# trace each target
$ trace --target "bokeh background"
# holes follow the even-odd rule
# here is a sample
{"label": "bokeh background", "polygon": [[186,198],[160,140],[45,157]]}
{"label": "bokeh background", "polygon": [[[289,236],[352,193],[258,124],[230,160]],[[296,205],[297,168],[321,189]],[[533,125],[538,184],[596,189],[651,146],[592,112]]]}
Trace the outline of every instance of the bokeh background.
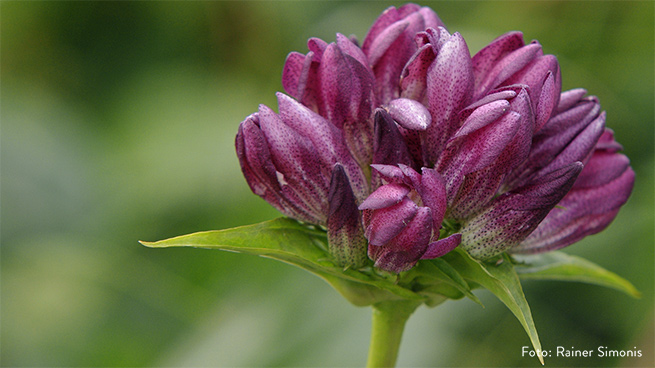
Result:
{"label": "bokeh background", "polygon": [[[155,240],[202,230],[220,229],[272,219],[280,214],[247,189],[232,146],[239,122],[263,103],[276,108],[274,92],[282,90],[280,76],[286,53],[306,50],[306,39],[315,36],[333,42],[336,32],[364,37],[369,26],[391,2],[1,2],[1,272],[1,366],[185,366],[362,366],[365,362],[370,324],[370,309],[351,306],[321,280],[297,268],[258,257],[196,249],[146,249],[137,240]],[[638,176],[633,195],[609,229],[568,249],[628,278],[644,293],[639,301],[609,289],[589,285],[528,281],[524,285],[545,350],[561,346],[592,350],[602,345],[615,350],[642,350],[643,358],[548,358],[547,367],[654,366],[653,294],[654,286],[653,150],[654,130],[654,5],[653,1],[423,2],[433,7],[452,32],[462,32],[473,54],[497,36],[511,30],[523,30],[526,39],[540,39],[545,51],[559,57],[565,89],[583,86],[598,97]],[[539,366],[537,359],[520,356],[529,340],[510,312],[487,292],[479,290],[485,309],[468,300],[449,302],[435,309],[421,307],[408,323],[398,365],[468,367]]]}

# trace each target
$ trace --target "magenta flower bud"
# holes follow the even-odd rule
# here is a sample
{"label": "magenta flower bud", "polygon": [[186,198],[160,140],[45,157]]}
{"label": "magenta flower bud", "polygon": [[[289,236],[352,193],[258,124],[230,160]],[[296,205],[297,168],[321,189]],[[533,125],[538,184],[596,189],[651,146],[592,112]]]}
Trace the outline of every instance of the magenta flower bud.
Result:
{"label": "magenta flower bud", "polygon": [[348,177],[342,165],[336,163],[332,174],[328,198],[329,208],[327,219],[327,230],[329,250],[334,257],[338,265],[345,267],[357,269],[363,267],[367,261],[367,241],[364,235],[361,219],[361,214],[357,207],[356,199],[351,188]]}
{"label": "magenta flower bud", "polygon": [[441,225],[446,208],[445,188],[442,177],[433,169],[424,168],[421,175],[408,166],[373,165],[389,182],[383,185],[374,192],[358,207],[364,211],[364,220],[366,227],[366,236],[369,242],[368,256],[375,261],[376,267],[397,273],[407,270],[414,266],[419,259],[436,258],[447,253],[459,245],[461,234],[454,234],[443,239],[439,239]]}
{"label": "magenta flower bud", "polygon": [[259,112],[250,116],[240,125],[236,140],[237,154],[247,181],[253,191],[286,215],[305,221],[317,224],[325,224],[328,211],[328,193],[334,164],[338,162],[342,164],[352,184],[353,192],[361,200],[367,196],[368,192],[367,180],[345,146],[341,132],[329,122],[309,109],[284,95],[278,94],[280,109],[279,115],[264,105],[260,106]]}
{"label": "magenta flower bud", "polygon": [[328,120],[342,131],[348,148],[362,167],[367,167],[372,161],[373,127],[372,115],[377,102],[374,90],[375,78],[369,66],[367,57],[351,40],[341,34],[337,34],[337,42],[328,44],[321,40],[313,38],[307,43],[310,51],[306,56],[295,52],[288,55],[284,68],[282,82],[287,93]]}
{"label": "magenta flower bud", "polygon": [[552,172],[541,177],[536,181],[510,192],[504,193],[493,201],[487,208],[476,215],[463,221],[461,230],[462,236],[462,247],[468,251],[473,257],[483,259],[497,255],[516,246],[528,236],[572,187],[583,166],[579,161],[568,166]]}
{"label": "magenta flower bud", "polygon": [[479,99],[493,90],[502,86],[519,85],[526,85],[530,96],[536,119],[536,129],[540,129],[545,124],[557,105],[561,88],[561,76],[557,59],[552,55],[544,55],[540,44],[536,40],[525,46],[521,32],[510,32],[498,38],[477,53],[472,59],[475,83],[474,94],[474,99]]}
{"label": "magenta flower bud", "polygon": [[[470,104],[473,88],[473,73],[469,51],[465,41],[460,34],[456,33],[450,35],[445,28],[440,27],[436,29],[430,28],[418,34],[417,39],[421,47],[415,56],[406,67],[401,85],[405,84],[405,88],[413,88],[413,97],[424,96],[427,101],[427,107],[431,117],[431,124],[423,134],[423,166],[431,167],[435,165],[449,138],[459,126],[459,112]],[[405,93],[402,97],[408,97],[411,93]],[[426,91],[419,91],[423,85]]]}
{"label": "magenta flower bud", "polygon": [[563,106],[558,106],[558,112],[547,123],[544,127],[535,134],[529,156],[510,176],[505,184],[506,190],[520,186],[535,178],[568,165],[577,161],[584,163],[588,160],[604,130],[605,122],[605,113],[600,113],[600,105],[595,97],[583,97],[575,90],[578,100],[572,104],[566,92],[561,95],[568,97]]}
{"label": "magenta flower bud", "polygon": [[516,253],[539,253],[562,248],[578,241],[589,235],[597,233],[606,228],[616,216],[621,206],[625,204],[632,190],[634,184],[635,174],[627,157],[616,152],[621,147],[613,138],[611,131],[606,129],[604,134],[599,141],[593,154],[585,166],[573,187],[533,232],[518,246],[511,250]]}
{"label": "magenta flower bud", "polygon": [[446,27],[432,9],[409,3],[404,5],[399,8],[391,7],[385,10],[375,22],[370,29],[362,44],[362,49],[367,56],[376,78],[377,92],[380,104],[385,104],[401,95],[397,82],[405,65],[417,49],[413,41],[416,33],[429,28]]}
{"label": "magenta flower bud", "polygon": [[528,155],[535,123],[526,89],[522,87],[518,92],[506,91],[487,96],[485,100],[490,102],[477,107],[472,106],[462,112],[468,116],[460,128],[450,139],[437,165],[437,170],[444,175],[448,192],[449,204],[452,208],[451,215],[455,218],[465,218],[485,205],[498,191],[507,174],[525,160]]}

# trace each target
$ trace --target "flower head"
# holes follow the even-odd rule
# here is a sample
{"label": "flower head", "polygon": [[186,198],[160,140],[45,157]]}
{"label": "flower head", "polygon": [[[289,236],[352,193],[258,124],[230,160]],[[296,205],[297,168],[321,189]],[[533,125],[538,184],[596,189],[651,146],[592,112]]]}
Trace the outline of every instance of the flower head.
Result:
{"label": "flower head", "polygon": [[544,53],[538,41],[525,44],[521,32],[510,32],[495,39],[472,57],[462,34],[449,32],[433,10],[410,3],[399,8],[389,7],[374,23],[360,47],[355,39],[338,34],[333,44],[312,37],[306,54],[294,52],[287,57],[281,81],[287,94],[278,93],[279,114],[264,105],[240,124],[236,145],[241,167],[251,189],[286,215],[327,228],[330,252],[338,265],[357,268],[365,265],[370,257],[376,267],[394,272],[407,271],[421,259],[440,257],[459,245],[476,258],[484,259],[506,252],[536,253],[564,247],[606,227],[629,197],[635,176],[611,131],[605,128],[605,116],[596,97],[588,97],[582,88],[561,93],[561,73],[556,57]]}

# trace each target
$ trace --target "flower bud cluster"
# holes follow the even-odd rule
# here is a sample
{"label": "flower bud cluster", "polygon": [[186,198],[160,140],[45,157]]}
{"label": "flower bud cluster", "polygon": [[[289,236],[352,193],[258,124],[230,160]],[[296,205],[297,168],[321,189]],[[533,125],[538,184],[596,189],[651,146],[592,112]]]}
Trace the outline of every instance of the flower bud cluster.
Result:
{"label": "flower bud cluster", "polygon": [[389,7],[374,23],[360,47],[355,39],[338,34],[333,44],[312,37],[308,43],[308,54],[290,53],[283,68],[282,83],[287,94],[278,93],[278,113],[263,105],[241,123],[235,143],[242,170],[251,189],[286,216],[326,227],[333,261],[344,267],[360,268],[372,260],[376,267],[396,273],[412,268],[419,260],[439,257],[460,246],[476,258],[487,259],[503,252],[536,253],[565,247],[608,226],[631,193],[635,175],[610,129],[605,128],[605,116],[596,97],[587,97],[583,88],[562,92],[560,67],[555,56],[545,54],[537,41],[526,44],[520,31],[502,35],[471,57],[467,44],[459,33],[450,33],[432,9],[409,3],[399,8]]}

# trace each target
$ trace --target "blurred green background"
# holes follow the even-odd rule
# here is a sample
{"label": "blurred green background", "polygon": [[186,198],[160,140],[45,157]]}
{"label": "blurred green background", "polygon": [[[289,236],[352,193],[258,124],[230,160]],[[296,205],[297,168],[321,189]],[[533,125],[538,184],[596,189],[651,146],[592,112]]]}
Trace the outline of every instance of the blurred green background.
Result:
{"label": "blurred green background", "polygon": [[[281,90],[280,75],[287,52],[306,52],[306,39],[315,36],[333,42],[336,31],[362,39],[371,23],[392,2],[1,2],[1,220],[1,365],[8,366],[357,366],[365,364],[371,309],[351,306],[321,280],[301,270],[270,260],[244,255],[196,249],[145,249],[136,240],[156,240],[186,233],[244,225],[278,217],[278,213],[250,191],[241,174],[232,144],[239,122],[263,103],[276,108],[274,92]],[[654,3],[650,1],[552,2],[422,2],[434,8],[452,32],[462,32],[473,54],[501,33],[522,29],[527,40],[538,39],[561,63],[564,88],[584,87],[599,97],[608,114],[607,125],[615,130],[638,175],[634,194],[609,229],[568,249],[628,278],[644,293],[640,301],[602,287],[552,282],[528,282],[523,285],[544,347],[639,349],[643,358],[547,358],[547,367],[653,366],[654,225],[653,171],[654,107]],[[479,292],[486,309],[468,300],[449,302],[435,309],[420,308],[407,325],[398,365],[468,367],[539,366],[537,359],[520,356],[529,339],[509,311],[485,291]]]}

